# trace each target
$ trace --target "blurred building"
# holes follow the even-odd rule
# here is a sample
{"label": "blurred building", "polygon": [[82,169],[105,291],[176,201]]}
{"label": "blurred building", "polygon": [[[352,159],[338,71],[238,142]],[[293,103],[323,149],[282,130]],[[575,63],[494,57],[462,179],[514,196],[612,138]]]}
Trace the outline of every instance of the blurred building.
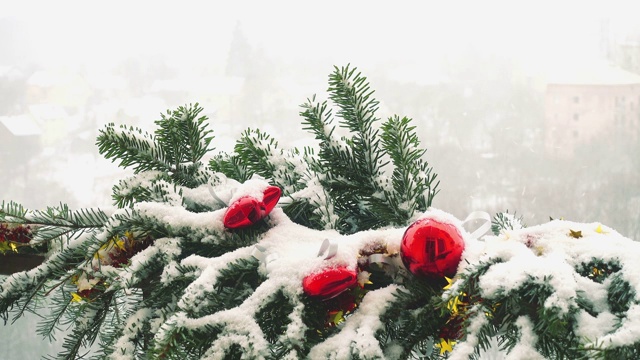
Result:
{"label": "blurred building", "polygon": [[584,64],[574,64],[569,68],[560,69],[548,77],[545,95],[545,150],[548,155],[561,158],[571,158],[578,146],[590,143],[597,138],[601,140],[609,138],[612,142],[629,141],[636,141],[640,132],[640,76],[604,62]]}
{"label": "blurred building", "polygon": [[608,26],[602,29],[602,37],[606,37],[610,40],[607,41],[608,46],[605,54],[606,58],[615,63],[622,68],[636,74],[640,74],[640,25],[635,24],[614,33]]}
{"label": "blurred building", "polygon": [[65,107],[70,112],[75,112],[83,107],[91,91],[88,83],[81,75],[73,71],[49,70],[39,70],[31,74],[27,80],[27,102],[30,104],[49,103],[58,104]]}
{"label": "blurred building", "polygon": [[41,150],[40,141],[42,130],[31,114],[27,114],[13,116],[5,115],[0,115],[0,189],[4,195],[16,186],[20,186],[25,183],[30,174],[30,159]]}
{"label": "blurred building", "polygon": [[633,36],[629,36],[623,41],[616,45],[615,50],[612,57],[616,63],[620,64],[621,67],[636,74],[640,74],[640,34]]}

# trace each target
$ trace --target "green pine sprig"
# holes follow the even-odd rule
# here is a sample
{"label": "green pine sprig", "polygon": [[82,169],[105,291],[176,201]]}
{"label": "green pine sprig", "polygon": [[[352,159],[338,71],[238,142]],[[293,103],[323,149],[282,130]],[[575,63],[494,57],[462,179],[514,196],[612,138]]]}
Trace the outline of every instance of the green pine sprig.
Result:
{"label": "green pine sprig", "polygon": [[161,119],[155,122],[159,127],[153,135],[139,128],[120,126],[118,130],[112,122],[99,132],[97,143],[100,154],[113,161],[118,160],[121,167],[132,167],[135,173],[154,170],[162,172],[168,175],[173,183],[192,188],[207,182],[208,178],[207,174],[203,172],[201,160],[211,149],[210,144],[213,138],[212,131],[207,129],[207,116],[199,116],[203,109],[197,103],[193,105],[181,106],[174,110],[167,110],[166,114],[161,114]]}
{"label": "green pine sprig", "polygon": [[[419,149],[419,141],[409,118],[392,117],[381,126],[376,115],[379,105],[367,80],[357,69],[349,66],[336,68],[329,77],[329,98],[337,110],[335,117],[328,101],[319,102],[314,95],[301,105],[302,127],[313,135],[318,142],[317,152],[311,147],[286,151],[279,149],[277,141],[260,130],[246,130],[238,141],[232,155],[220,156],[211,160],[210,167],[240,181],[245,180],[256,174],[268,179],[275,185],[281,187],[286,198],[283,202],[285,213],[298,223],[317,229],[335,229],[345,234],[387,226],[405,225],[416,214],[431,206],[438,184],[435,174],[424,159],[425,150]],[[337,125],[347,131],[348,135],[338,135]]]}

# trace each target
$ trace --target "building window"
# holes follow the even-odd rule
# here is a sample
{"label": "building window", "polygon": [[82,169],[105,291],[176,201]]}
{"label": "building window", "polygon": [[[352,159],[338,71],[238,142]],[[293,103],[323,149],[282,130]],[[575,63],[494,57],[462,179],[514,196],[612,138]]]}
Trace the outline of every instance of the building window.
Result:
{"label": "building window", "polygon": [[580,98],[578,97],[580,96],[574,96],[573,98],[573,102],[577,104],[578,103],[579,103]]}
{"label": "building window", "polygon": [[575,113],[573,115],[573,119],[574,121],[578,121],[579,119],[579,114]]}

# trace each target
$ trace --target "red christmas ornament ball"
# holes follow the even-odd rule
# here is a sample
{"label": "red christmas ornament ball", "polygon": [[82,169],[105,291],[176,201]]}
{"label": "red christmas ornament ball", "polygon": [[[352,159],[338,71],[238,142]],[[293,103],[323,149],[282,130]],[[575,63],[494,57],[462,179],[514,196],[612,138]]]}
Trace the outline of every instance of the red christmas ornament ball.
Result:
{"label": "red christmas ornament ball", "polygon": [[324,299],[330,299],[353,287],[357,282],[357,274],[355,270],[350,270],[345,267],[338,267],[334,268],[329,268],[317,273],[306,276],[303,280],[303,290],[307,295],[321,297]]}
{"label": "red christmas ornament ball", "polygon": [[400,252],[403,263],[410,272],[415,275],[431,278],[453,277],[457,270],[465,246],[464,241],[459,231],[454,225],[441,222],[431,218],[424,218],[413,223],[405,232],[401,244],[401,248]]}
{"label": "red christmas ornament ball", "polygon": [[270,213],[279,201],[281,194],[281,189],[275,186],[269,186],[263,193],[263,200],[259,201],[253,197],[246,196],[239,199],[229,206],[223,218],[223,223],[226,228],[232,229],[250,226],[262,219]]}

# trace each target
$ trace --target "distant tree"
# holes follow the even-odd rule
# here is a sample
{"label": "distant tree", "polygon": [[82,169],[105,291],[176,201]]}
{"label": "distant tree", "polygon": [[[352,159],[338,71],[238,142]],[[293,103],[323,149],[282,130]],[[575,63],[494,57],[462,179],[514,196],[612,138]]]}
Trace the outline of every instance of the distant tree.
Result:
{"label": "distant tree", "polygon": [[[273,61],[269,59],[262,49],[253,47],[248,41],[240,22],[238,22],[233,33],[226,65],[226,75],[240,77],[244,79],[242,94],[234,107],[232,123],[246,128],[250,125],[262,125],[269,121],[264,117],[267,116],[266,105],[269,100],[279,90],[278,71]],[[270,113],[275,109],[269,109]]]}
{"label": "distant tree", "polygon": [[244,32],[240,21],[237,21],[234,30],[229,50],[226,68],[226,75],[231,76],[247,77],[253,72],[252,61],[253,49],[249,43]]}
{"label": "distant tree", "polygon": [[[401,107],[404,112],[413,114],[420,125],[418,132],[420,139],[429,145],[434,166],[439,167],[441,180],[451,185],[443,190],[437,200],[439,206],[461,215],[475,209],[481,208],[486,211],[495,212],[516,206],[526,206],[525,213],[538,214],[532,204],[523,199],[523,189],[531,186],[531,179],[536,179],[538,170],[544,161],[542,150],[543,106],[542,95],[515,66],[509,59],[497,57],[479,49],[467,49],[458,56],[445,59],[443,67],[445,74],[431,83],[402,82],[386,79],[383,83],[385,103],[396,111]],[[522,167],[522,162],[533,166]],[[524,199],[529,199],[526,189]]]}

